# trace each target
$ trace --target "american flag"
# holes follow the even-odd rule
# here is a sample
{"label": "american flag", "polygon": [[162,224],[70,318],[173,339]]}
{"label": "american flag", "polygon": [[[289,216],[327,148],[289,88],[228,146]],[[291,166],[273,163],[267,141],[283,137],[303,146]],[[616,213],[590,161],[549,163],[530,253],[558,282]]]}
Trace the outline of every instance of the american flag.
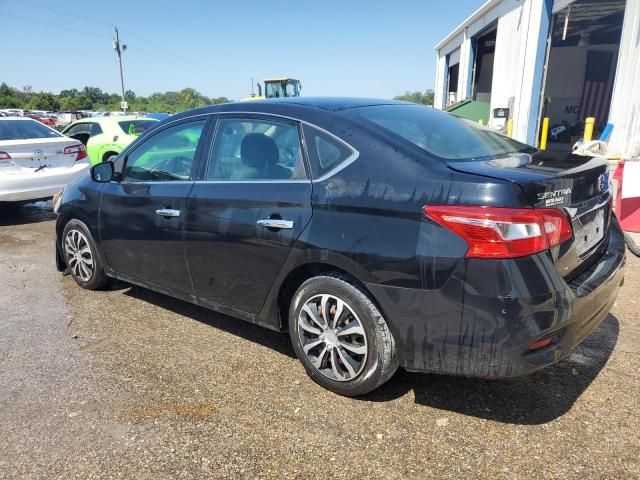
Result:
{"label": "american flag", "polygon": [[612,75],[613,53],[609,52],[589,51],[587,55],[587,61],[584,86],[580,106],[580,118],[583,122],[587,117],[595,117],[597,125],[602,125],[607,122],[612,92]]}

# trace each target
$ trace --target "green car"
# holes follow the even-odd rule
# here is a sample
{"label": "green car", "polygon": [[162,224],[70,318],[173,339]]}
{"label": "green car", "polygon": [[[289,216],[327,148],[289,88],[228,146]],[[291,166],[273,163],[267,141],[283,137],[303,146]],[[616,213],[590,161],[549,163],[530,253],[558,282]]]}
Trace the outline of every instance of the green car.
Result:
{"label": "green car", "polygon": [[107,160],[112,156],[117,155],[139,135],[159,121],[151,118],[136,116],[108,116],[106,117],[90,117],[74,122],[65,128],[61,133],[83,143],[86,147],[91,164],[96,164]]}

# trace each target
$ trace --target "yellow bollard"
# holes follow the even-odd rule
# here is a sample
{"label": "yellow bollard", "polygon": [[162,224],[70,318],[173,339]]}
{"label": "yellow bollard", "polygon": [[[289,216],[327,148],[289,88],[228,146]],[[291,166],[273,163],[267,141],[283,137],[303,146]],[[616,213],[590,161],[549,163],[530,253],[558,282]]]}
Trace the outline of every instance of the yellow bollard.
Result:
{"label": "yellow bollard", "polygon": [[595,122],[595,118],[593,117],[587,117],[585,120],[585,124],[584,137],[583,139],[585,143],[591,141],[592,139]]}
{"label": "yellow bollard", "polygon": [[549,118],[545,117],[543,120],[541,136],[540,143],[540,150],[546,150],[547,144],[548,133],[549,125]]}
{"label": "yellow bollard", "polygon": [[511,117],[507,122],[507,136],[511,138],[513,137],[513,120]]}
{"label": "yellow bollard", "polygon": [[484,122],[483,119],[481,119],[478,121],[479,125],[484,126]]}

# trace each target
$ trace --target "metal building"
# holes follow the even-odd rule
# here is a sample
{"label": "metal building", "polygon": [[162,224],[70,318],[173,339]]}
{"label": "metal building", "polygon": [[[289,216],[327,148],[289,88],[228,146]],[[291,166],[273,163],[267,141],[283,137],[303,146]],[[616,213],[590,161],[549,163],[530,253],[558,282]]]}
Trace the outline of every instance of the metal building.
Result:
{"label": "metal building", "polygon": [[542,117],[548,117],[552,126],[548,148],[561,150],[568,149],[582,133],[585,116],[596,117],[596,138],[608,123],[614,126],[608,141],[608,154],[625,159],[640,157],[640,0],[489,0],[436,46],[437,56],[435,107],[442,109],[467,102],[476,104],[476,111],[486,111],[488,125],[497,129],[506,129],[508,119],[512,120],[514,138],[534,145],[538,144]]}

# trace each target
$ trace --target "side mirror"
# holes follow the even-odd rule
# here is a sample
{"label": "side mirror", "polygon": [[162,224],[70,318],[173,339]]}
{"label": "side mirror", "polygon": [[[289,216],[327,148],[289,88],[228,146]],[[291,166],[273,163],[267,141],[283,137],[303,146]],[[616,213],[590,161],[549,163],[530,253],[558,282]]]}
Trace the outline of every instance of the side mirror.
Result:
{"label": "side mirror", "polygon": [[108,161],[97,164],[91,167],[90,172],[91,177],[95,182],[102,183],[106,183],[111,181],[114,177],[114,164]]}

